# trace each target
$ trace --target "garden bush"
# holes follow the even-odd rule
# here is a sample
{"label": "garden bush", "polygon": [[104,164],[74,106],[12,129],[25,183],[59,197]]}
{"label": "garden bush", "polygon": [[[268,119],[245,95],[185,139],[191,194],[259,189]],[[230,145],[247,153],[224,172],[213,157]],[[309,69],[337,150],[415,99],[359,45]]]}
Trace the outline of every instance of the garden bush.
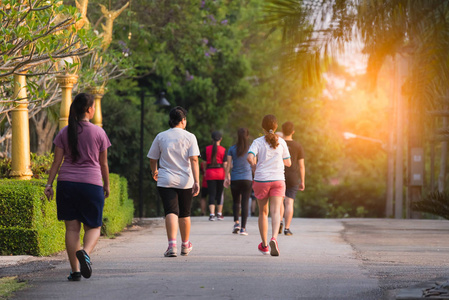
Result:
{"label": "garden bush", "polygon": [[[0,227],[0,255],[48,255],[65,249],[64,238],[65,234],[64,223],[57,220],[56,205],[55,200],[49,201],[45,197],[44,192],[46,181],[41,179],[22,180],[0,179],[0,186]],[[111,188],[110,197],[106,199],[103,217],[102,233],[107,236],[112,236],[120,231],[132,222],[134,210],[132,200],[128,198],[126,179],[114,174],[110,174],[110,182]]]}

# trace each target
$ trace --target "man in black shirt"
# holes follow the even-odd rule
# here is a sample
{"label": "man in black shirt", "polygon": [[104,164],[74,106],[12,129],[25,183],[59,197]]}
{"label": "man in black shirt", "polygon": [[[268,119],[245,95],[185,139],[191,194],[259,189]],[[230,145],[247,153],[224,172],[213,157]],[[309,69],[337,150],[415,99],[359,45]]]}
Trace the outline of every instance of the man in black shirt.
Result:
{"label": "man in black shirt", "polygon": [[290,224],[293,216],[294,206],[294,201],[298,190],[303,191],[305,188],[305,177],[304,154],[302,146],[297,141],[293,141],[292,137],[295,132],[293,122],[285,122],[282,126],[283,137],[287,144],[291,157],[291,161],[292,163],[290,167],[285,167],[285,175],[286,191],[283,205],[281,207],[281,223],[279,233],[282,233],[283,224],[282,217],[285,217],[285,224],[284,235],[292,235],[290,228]]}

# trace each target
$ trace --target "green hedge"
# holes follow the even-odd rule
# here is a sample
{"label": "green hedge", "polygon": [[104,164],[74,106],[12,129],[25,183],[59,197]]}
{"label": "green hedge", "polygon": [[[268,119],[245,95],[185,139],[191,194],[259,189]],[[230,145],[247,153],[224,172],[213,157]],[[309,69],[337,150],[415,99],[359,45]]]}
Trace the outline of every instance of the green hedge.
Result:
{"label": "green hedge", "polygon": [[128,198],[128,187],[126,179],[116,174],[110,174],[110,196],[105,201],[103,216],[102,235],[111,236],[123,230],[124,227],[132,223],[134,212],[134,208],[133,201]]}
{"label": "green hedge", "polygon": [[[21,255],[25,254],[32,255],[48,255],[65,249],[64,238],[65,234],[64,223],[57,220],[56,202],[47,200],[44,193],[45,180],[35,180],[25,181],[2,179],[0,183],[0,234],[0,255]],[[111,186],[110,197],[106,199],[104,211],[102,233],[110,237],[128,225],[131,224],[134,210],[132,200],[128,198],[126,180],[115,174],[110,174],[110,182]]]}

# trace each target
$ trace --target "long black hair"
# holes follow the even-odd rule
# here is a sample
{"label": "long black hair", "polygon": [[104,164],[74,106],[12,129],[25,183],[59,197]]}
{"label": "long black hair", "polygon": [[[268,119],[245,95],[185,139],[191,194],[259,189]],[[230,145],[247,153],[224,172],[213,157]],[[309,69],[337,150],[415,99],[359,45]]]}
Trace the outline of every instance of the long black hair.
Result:
{"label": "long black hair", "polygon": [[187,116],[187,112],[184,108],[180,106],[177,106],[172,109],[171,110],[169,114],[169,124],[170,128],[174,128],[176,126]]}
{"label": "long black hair", "polygon": [[93,106],[94,102],[94,98],[92,95],[85,93],[81,93],[76,95],[70,107],[70,110],[68,124],[68,140],[72,161],[75,162],[79,158],[78,143],[78,127],[81,127],[80,121],[85,117],[85,113],[87,113],[89,108]]}
{"label": "long black hair", "polygon": [[249,143],[248,139],[249,135],[249,130],[246,128],[239,128],[238,131],[238,137],[236,146],[237,150],[237,155],[238,157],[242,156],[246,154],[249,148]]}
{"label": "long black hair", "polygon": [[262,128],[266,131],[265,138],[265,139],[270,146],[271,148],[275,149],[279,145],[278,141],[278,137],[275,133],[276,127],[277,129],[277,120],[275,116],[273,115],[266,115],[263,119],[262,124]]}
{"label": "long black hair", "polygon": [[216,157],[217,151],[217,142],[221,140],[222,136],[222,134],[218,131],[214,131],[211,136],[213,144],[211,159],[211,164],[213,165],[218,165]]}

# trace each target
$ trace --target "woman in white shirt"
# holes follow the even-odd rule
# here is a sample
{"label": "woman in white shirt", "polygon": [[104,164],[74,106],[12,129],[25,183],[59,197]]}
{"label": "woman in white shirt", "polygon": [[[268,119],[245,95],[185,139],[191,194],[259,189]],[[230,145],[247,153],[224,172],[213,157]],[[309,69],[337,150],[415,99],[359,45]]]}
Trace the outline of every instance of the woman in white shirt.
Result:
{"label": "woman in white shirt", "polygon": [[[281,204],[285,195],[285,185],[284,166],[291,166],[290,154],[286,142],[275,133],[278,126],[276,117],[273,115],[267,115],[263,118],[262,125],[265,135],[253,141],[249,149],[247,159],[255,171],[253,189],[259,205],[259,230],[262,241],[258,246],[258,250],[265,255],[270,254],[278,257],[280,253],[277,241],[278,231],[280,224],[280,212]],[[267,243],[269,202],[270,202],[270,207],[272,223],[272,237],[270,241],[270,250]]]}
{"label": "woman in white shirt", "polygon": [[[157,183],[158,190],[164,206],[166,228],[168,240],[168,247],[164,254],[165,257],[177,257],[177,243],[176,239],[179,226],[182,242],[181,255],[188,255],[192,249],[192,245],[189,239],[191,223],[190,216],[192,197],[198,195],[200,189],[199,184],[199,174],[198,157],[200,154],[199,149],[195,135],[185,130],[187,122],[186,118],[187,112],[184,108],[178,106],[171,110],[169,124],[171,128],[158,134],[154,140],[147,156],[150,158],[150,165],[153,178]],[[159,170],[157,163],[159,160]]]}

